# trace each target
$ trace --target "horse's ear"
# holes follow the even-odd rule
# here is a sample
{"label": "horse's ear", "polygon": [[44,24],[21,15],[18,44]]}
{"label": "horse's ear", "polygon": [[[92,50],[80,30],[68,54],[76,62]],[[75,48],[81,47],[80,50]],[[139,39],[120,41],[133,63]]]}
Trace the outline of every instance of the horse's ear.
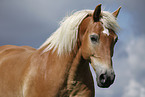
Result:
{"label": "horse's ear", "polygon": [[94,11],[93,16],[94,22],[95,22],[99,21],[101,12],[101,4],[100,4],[98,5],[97,5]]}
{"label": "horse's ear", "polygon": [[115,15],[116,19],[118,15],[121,8],[120,6],[117,10],[112,13],[114,17]]}

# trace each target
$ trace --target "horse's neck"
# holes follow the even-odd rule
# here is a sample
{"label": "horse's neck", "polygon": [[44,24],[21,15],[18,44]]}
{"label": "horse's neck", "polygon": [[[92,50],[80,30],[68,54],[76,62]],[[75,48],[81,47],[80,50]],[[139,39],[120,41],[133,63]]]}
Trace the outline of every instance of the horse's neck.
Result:
{"label": "horse's neck", "polygon": [[[72,52],[68,54],[64,55],[57,55],[57,51],[56,51],[53,53],[50,51],[44,53],[44,56],[46,56],[48,61],[47,64],[49,69],[48,70],[48,71],[53,68],[50,67],[54,67],[56,68],[55,70],[59,71],[60,74],[55,74],[55,71],[53,71],[54,74],[52,75],[57,75],[56,78],[57,76],[56,80],[59,79],[57,80],[62,79],[58,83],[60,87],[57,87],[61,89],[60,94],[61,96],[66,93],[67,93],[68,96],[72,95],[73,97],[73,91],[81,92],[85,92],[89,90],[90,92],[88,93],[92,95],[90,96],[90,95],[86,97],[90,97],[94,94],[94,88],[93,79],[90,70],[89,66],[89,62],[88,61],[83,59],[82,56],[80,47],[81,45],[80,41],[81,41],[83,36],[86,29],[86,25],[85,27],[86,22],[89,22],[89,19],[86,18],[81,24],[80,27],[79,34],[77,42],[77,44]],[[46,48],[41,48],[43,49],[39,49],[40,54]],[[49,78],[51,77],[49,76],[48,76]],[[85,97],[84,95],[83,97]],[[75,93],[76,95],[76,92]]]}
{"label": "horse's neck", "polygon": [[[79,94],[84,94],[81,96],[86,97],[94,97],[94,84],[92,75],[90,69],[89,65],[89,61],[84,59],[82,56],[81,48],[79,47],[81,47],[81,43],[83,36],[85,33],[88,25],[91,19],[91,17],[86,17],[88,18],[85,18],[82,22],[79,27],[79,31],[77,45],[79,46],[75,46],[79,48],[79,49],[75,50],[77,51],[75,58],[73,59],[73,63],[71,65],[67,82],[67,88],[71,90],[72,89],[73,89],[72,94],[74,91],[77,95],[76,91],[79,92],[81,93]],[[69,94],[73,96],[75,95],[71,94]]]}
{"label": "horse's neck", "polygon": [[[77,51],[71,53],[67,55],[62,56],[58,56],[56,52],[52,53],[48,52],[49,53],[43,53],[45,54],[43,55],[48,57],[48,64],[47,64],[49,69],[51,70],[51,66],[55,67],[59,73],[61,73],[62,74],[60,78],[62,80],[64,80],[60,82],[62,83],[58,82],[60,86],[59,88],[61,88],[61,92],[60,90],[61,95],[62,95],[69,91],[70,92],[76,88],[80,90],[82,89],[83,90],[82,93],[84,90],[84,88],[89,90],[93,91],[93,88],[94,89],[92,76],[89,68],[89,64],[88,61],[84,60],[82,57],[81,53],[81,49],[78,50],[75,50]],[[49,62],[49,60],[51,61],[53,62]],[[55,73],[55,71],[52,72]],[[49,78],[50,80],[50,75]],[[59,77],[58,75],[57,77]]]}
{"label": "horse's neck", "polygon": [[[91,97],[94,93],[93,94],[94,90],[94,87],[92,75],[90,71],[89,64],[89,63],[86,59],[85,61],[81,55],[81,50],[80,48],[75,58],[74,59],[70,69],[68,78],[67,82],[67,86],[68,90],[72,91],[71,90],[73,90],[79,92],[81,93],[89,91],[90,92],[93,92],[89,94],[91,94]],[[72,94],[70,92],[70,96],[71,95],[74,95],[73,92],[73,91],[72,92]],[[86,95],[85,93],[84,96]]]}

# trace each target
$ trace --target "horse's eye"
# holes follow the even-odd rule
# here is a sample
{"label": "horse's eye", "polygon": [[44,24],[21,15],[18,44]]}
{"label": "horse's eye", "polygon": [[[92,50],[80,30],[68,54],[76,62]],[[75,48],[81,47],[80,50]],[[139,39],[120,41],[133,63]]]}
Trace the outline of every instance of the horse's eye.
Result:
{"label": "horse's eye", "polygon": [[94,43],[98,42],[99,40],[99,36],[97,35],[90,35],[91,42]]}

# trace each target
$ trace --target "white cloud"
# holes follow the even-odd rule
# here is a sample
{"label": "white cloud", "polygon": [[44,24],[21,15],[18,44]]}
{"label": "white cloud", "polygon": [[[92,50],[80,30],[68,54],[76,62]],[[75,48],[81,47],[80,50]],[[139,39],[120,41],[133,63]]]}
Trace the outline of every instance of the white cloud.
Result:
{"label": "white cloud", "polygon": [[136,69],[141,66],[143,68],[145,68],[145,64],[144,66],[145,60],[145,54],[144,50],[145,46],[145,41],[144,37],[140,37],[142,36],[138,37],[134,36],[131,40],[126,49],[126,52],[127,50],[129,57],[128,55],[128,59],[130,66],[134,69]]}
{"label": "white cloud", "polygon": [[[124,43],[125,45],[124,50],[127,54],[128,55],[121,59],[121,61],[126,65],[122,67],[124,68],[119,69],[119,72],[123,72],[122,73],[120,77],[122,78],[118,78],[123,81],[123,80],[127,82],[125,83],[129,83],[130,84],[125,84],[123,83],[120,81],[120,85],[122,83],[123,92],[123,96],[121,97],[145,97],[145,79],[144,75],[145,71],[145,64],[144,66],[145,60],[145,54],[144,50],[145,46],[145,40],[144,36],[136,36],[137,35],[133,34],[131,35],[130,36],[130,40],[129,40],[125,43]],[[123,51],[122,49],[121,51]],[[121,65],[120,63],[119,65]]]}
{"label": "white cloud", "polygon": [[139,84],[136,80],[132,79],[128,82],[130,83],[125,87],[124,91],[124,95],[121,97],[145,97],[145,87],[143,87],[140,83]]}
{"label": "white cloud", "polygon": [[129,65],[130,72],[136,80],[143,84],[145,87],[145,77],[143,77],[145,72],[145,50],[144,52],[145,44],[145,40],[144,36],[140,36],[138,37],[135,35],[133,35],[131,40],[129,40],[131,41],[126,44],[128,44],[126,48],[126,52],[128,53],[127,61],[128,67]]}

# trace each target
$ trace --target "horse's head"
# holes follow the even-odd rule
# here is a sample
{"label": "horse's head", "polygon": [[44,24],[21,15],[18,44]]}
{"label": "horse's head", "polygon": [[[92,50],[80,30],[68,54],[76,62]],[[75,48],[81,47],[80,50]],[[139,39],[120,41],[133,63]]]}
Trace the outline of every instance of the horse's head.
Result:
{"label": "horse's head", "polygon": [[90,16],[86,17],[82,23],[81,23],[79,31],[80,31],[79,36],[79,37],[81,41],[81,45],[82,55],[84,59],[89,60],[93,68],[96,73],[97,79],[97,83],[99,87],[108,87],[113,83],[115,78],[115,74],[113,68],[112,59],[114,46],[117,41],[118,38],[115,32],[117,27],[116,19],[119,12],[120,8],[113,13],[112,13],[101,11],[101,5],[102,4],[98,5],[94,11],[92,16]]}

